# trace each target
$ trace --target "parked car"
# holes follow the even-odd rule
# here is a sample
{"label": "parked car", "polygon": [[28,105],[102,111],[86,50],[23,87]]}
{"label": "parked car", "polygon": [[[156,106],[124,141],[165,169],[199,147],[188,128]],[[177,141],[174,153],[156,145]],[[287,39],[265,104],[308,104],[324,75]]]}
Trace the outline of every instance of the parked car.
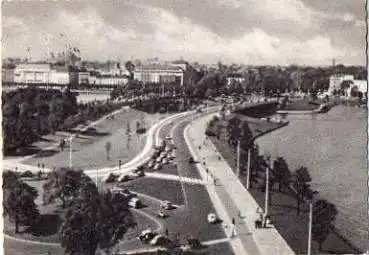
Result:
{"label": "parked car", "polygon": [[159,170],[161,168],[161,164],[160,163],[156,163],[153,169],[154,170]]}
{"label": "parked car", "polygon": [[143,230],[140,234],[139,237],[138,237],[140,241],[144,242],[148,242],[153,239],[156,235],[159,235],[150,229],[145,229],[147,230]]}
{"label": "parked car", "polygon": [[131,198],[128,204],[130,207],[134,208],[138,208],[142,206],[142,204],[140,200],[136,197],[132,197],[134,198]]}
{"label": "parked car", "polygon": [[149,168],[153,168],[155,164],[154,161],[155,160],[150,160],[147,166]]}
{"label": "parked car", "polygon": [[162,160],[162,164],[168,164],[168,162],[169,164],[168,159],[165,158]]}
{"label": "parked car", "polygon": [[169,201],[162,201],[160,205],[160,208],[164,209],[169,210],[174,208],[173,204]]}
{"label": "parked car", "polygon": [[160,163],[162,161],[162,157],[159,156],[156,160],[156,163]]}
{"label": "parked car", "polygon": [[131,180],[131,177],[129,175],[125,174],[124,174],[120,176],[119,176],[117,180],[119,182],[126,182]]}
{"label": "parked car", "polygon": [[168,213],[167,215],[163,210],[159,210],[157,214],[157,216],[161,218],[165,218],[168,217]]}
{"label": "parked car", "polygon": [[214,213],[210,213],[209,215],[208,213],[207,219],[208,223],[209,223],[213,224],[217,222],[217,220],[218,220],[216,215]]}
{"label": "parked car", "polygon": [[162,235],[156,235],[150,242],[151,245],[154,246],[161,246],[170,244],[171,241],[166,236]]}
{"label": "parked car", "polygon": [[145,175],[144,172],[144,170],[142,169],[135,169],[132,173],[133,176],[136,177],[141,177]]}
{"label": "parked car", "polygon": [[190,156],[189,161],[190,164],[195,163],[195,161],[193,157],[191,157]]}
{"label": "parked car", "polygon": [[111,173],[107,175],[102,178],[102,180],[104,183],[108,183],[115,182],[117,179],[118,177],[119,176],[112,173]]}

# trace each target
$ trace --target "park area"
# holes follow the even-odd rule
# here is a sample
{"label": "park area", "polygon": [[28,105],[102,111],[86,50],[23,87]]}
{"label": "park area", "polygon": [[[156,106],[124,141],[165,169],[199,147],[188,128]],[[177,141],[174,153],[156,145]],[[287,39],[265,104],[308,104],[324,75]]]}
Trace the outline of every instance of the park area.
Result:
{"label": "park area", "polygon": [[[156,122],[168,115],[162,114],[152,115],[132,109],[126,109],[115,114],[113,118],[107,118],[95,126],[91,132],[80,134],[72,140],[72,164],[75,169],[92,169],[106,167],[112,167],[117,166],[120,159],[123,164],[130,160],[143,149],[145,142],[145,134],[136,134],[137,124],[139,122],[141,127],[144,126],[147,130]],[[34,157],[25,160],[22,163],[35,166],[43,164],[46,168],[61,167],[69,166],[70,157],[69,144],[68,140],[63,151],[58,145],[56,148],[44,150],[40,152]],[[68,138],[69,134],[65,133],[57,133],[55,136],[49,135],[42,140],[33,144],[33,148],[45,148],[57,144],[63,139]],[[111,144],[109,149],[107,152],[107,144]]]}

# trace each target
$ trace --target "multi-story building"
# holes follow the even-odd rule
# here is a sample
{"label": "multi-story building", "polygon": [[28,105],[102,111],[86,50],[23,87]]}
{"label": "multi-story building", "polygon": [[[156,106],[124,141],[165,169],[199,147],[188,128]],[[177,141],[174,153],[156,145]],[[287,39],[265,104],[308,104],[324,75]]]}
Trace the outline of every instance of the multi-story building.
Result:
{"label": "multi-story building", "polygon": [[16,67],[14,71],[14,83],[37,84],[69,84],[70,79],[69,78],[69,74],[67,68],[53,67],[49,64],[26,63],[28,64],[21,64]]}
{"label": "multi-story building", "polygon": [[367,92],[367,81],[365,80],[358,80],[354,79],[354,75],[335,75],[330,77],[330,81],[329,88],[328,92],[331,93],[335,90],[337,91],[341,89],[341,85],[343,81],[348,81],[349,83],[349,89],[348,87],[346,91],[346,95],[350,95],[352,89],[355,88],[364,94]]}
{"label": "multi-story building", "polygon": [[136,66],[134,73],[134,79],[146,83],[176,83],[182,86],[183,84],[184,71],[182,67],[165,64],[145,64],[147,65]]}
{"label": "multi-story building", "polygon": [[2,71],[2,81],[3,85],[5,83],[13,83],[14,81],[14,69],[8,69],[2,68],[1,73]]}
{"label": "multi-story building", "polygon": [[334,75],[330,77],[329,82],[329,90],[327,90],[331,93],[335,90],[337,91],[341,89],[341,83],[344,81],[352,81],[354,80],[354,76],[352,75]]}

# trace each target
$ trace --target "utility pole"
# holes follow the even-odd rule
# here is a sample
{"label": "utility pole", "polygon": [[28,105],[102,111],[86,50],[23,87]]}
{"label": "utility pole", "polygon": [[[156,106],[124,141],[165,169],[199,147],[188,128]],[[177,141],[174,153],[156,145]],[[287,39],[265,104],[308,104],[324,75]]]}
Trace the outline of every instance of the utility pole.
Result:
{"label": "utility pole", "polygon": [[238,139],[237,144],[237,176],[239,179],[240,169],[240,142]]}
{"label": "utility pole", "polygon": [[266,173],[266,182],[265,199],[265,216],[269,215],[268,214],[269,195],[269,173],[270,163],[268,160],[267,164]]}
{"label": "utility pole", "polygon": [[312,201],[310,201],[309,206],[309,224],[308,241],[308,248],[307,255],[311,255],[311,247],[312,231],[312,212],[313,206]]}
{"label": "utility pole", "polygon": [[72,168],[72,142],[73,136],[70,136],[69,143],[70,141],[69,148],[69,166],[71,170]]}
{"label": "utility pole", "polygon": [[247,183],[246,188],[249,189],[250,187],[250,182],[251,168],[250,170],[251,164],[251,148],[248,148],[248,154],[247,169]]}

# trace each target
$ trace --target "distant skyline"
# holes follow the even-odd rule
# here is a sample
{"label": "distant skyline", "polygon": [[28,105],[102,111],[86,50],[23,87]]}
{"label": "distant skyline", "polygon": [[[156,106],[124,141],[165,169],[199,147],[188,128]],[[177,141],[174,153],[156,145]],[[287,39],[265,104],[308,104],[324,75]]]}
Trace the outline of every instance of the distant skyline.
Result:
{"label": "distant skyline", "polygon": [[108,59],[125,61],[132,58],[144,59],[157,57],[163,60],[183,59],[208,64],[220,61],[228,64],[233,62],[248,65],[330,65],[334,57],[336,64],[355,65],[365,65],[365,3],[361,0],[206,0],[199,1],[183,0],[152,0],[148,1],[110,0],[76,0],[74,1],[31,1],[3,2],[2,15],[3,33],[2,58],[11,57],[27,57],[28,53],[34,61],[43,58],[50,52],[57,53],[63,51],[66,44],[79,48],[83,59],[104,61]]}

